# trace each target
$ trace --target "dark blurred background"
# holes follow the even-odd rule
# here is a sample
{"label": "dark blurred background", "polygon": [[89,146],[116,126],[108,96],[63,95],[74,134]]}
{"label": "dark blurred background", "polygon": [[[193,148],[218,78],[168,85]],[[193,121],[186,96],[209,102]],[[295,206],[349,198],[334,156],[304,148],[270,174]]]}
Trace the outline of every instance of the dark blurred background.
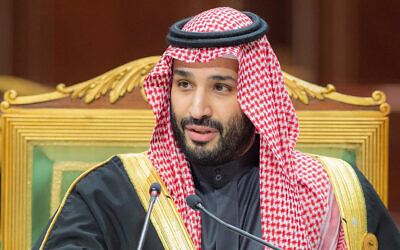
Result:
{"label": "dark blurred background", "polygon": [[400,1],[348,0],[203,0],[148,1],[120,0],[107,1],[102,0],[0,0],[0,75],[9,75],[25,78],[53,88],[60,82],[69,85],[89,79],[122,64],[141,57],[161,54],[166,47],[165,36],[170,25],[176,21],[214,7],[225,6],[255,12],[266,20],[270,27],[268,37],[285,71],[309,81],[323,85],[330,83],[334,84],[338,92],[361,96],[370,96],[374,89],[383,90],[387,95],[391,110],[390,120],[389,203],[390,210],[396,215],[400,209],[400,183],[399,179],[400,145],[400,54]]}

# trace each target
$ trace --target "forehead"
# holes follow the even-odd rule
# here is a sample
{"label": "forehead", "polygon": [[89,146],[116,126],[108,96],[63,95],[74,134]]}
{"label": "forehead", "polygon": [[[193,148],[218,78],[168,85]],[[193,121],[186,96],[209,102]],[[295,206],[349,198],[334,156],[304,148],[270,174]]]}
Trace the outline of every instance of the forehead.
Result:
{"label": "forehead", "polygon": [[205,69],[203,70],[211,69],[215,69],[217,68],[229,70],[237,73],[238,71],[238,62],[236,59],[232,59],[219,57],[215,59],[205,63],[196,62],[192,63],[188,63],[178,60],[174,60],[173,69],[182,69],[180,68],[189,69]]}

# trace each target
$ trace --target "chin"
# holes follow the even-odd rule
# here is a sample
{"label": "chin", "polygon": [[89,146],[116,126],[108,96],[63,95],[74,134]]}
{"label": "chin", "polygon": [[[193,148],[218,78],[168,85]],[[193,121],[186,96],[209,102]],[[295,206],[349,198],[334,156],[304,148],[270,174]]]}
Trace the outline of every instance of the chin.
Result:
{"label": "chin", "polygon": [[186,141],[187,145],[188,145],[194,149],[198,149],[209,150],[214,150],[217,144],[218,140],[215,139],[217,138],[214,138],[210,141],[202,142],[196,141],[192,141],[194,140],[189,139]]}

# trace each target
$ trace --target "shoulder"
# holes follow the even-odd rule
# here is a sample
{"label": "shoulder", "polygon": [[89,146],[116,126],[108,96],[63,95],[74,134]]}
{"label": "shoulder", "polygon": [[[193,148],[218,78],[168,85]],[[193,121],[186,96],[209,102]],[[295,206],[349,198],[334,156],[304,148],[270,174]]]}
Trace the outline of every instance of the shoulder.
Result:
{"label": "shoulder", "polygon": [[79,190],[82,189],[87,191],[89,187],[100,186],[107,187],[107,183],[110,184],[121,181],[121,178],[124,179],[124,176],[127,176],[122,162],[119,156],[114,156],[109,159],[105,161],[94,166],[80,175],[71,185],[70,189],[75,189]]}
{"label": "shoulder", "polygon": [[96,191],[100,186],[102,190],[118,191],[118,189],[128,189],[133,188],[130,171],[141,171],[137,166],[142,165],[144,161],[149,161],[146,152],[142,153],[120,154],[112,157],[105,161],[94,166],[79,176],[70,187],[70,190],[74,189],[77,192],[87,194]]}
{"label": "shoulder", "polygon": [[79,193],[83,198],[87,197],[87,202],[91,203],[90,198],[95,201],[104,196],[111,197],[109,196],[117,193],[136,192],[134,183],[142,176],[148,176],[150,171],[153,169],[150,161],[147,157],[147,152],[141,153],[119,154],[93,167],[79,176],[71,186],[69,191]]}
{"label": "shoulder", "polygon": [[83,173],[71,184],[64,197],[64,201],[72,194],[76,194],[89,205],[95,205],[102,200],[107,200],[113,197],[117,194],[130,194],[136,192],[132,183],[131,179],[128,174],[123,159],[126,155],[121,154],[113,156],[107,160],[94,166]]}

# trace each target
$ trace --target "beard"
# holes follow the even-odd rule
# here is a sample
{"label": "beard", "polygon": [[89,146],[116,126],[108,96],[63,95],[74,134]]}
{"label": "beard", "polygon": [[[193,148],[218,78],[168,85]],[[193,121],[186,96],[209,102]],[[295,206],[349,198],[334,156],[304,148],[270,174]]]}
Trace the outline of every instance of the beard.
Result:
{"label": "beard", "polygon": [[[190,162],[196,165],[219,165],[233,160],[238,158],[244,154],[249,145],[252,141],[254,133],[254,126],[244,113],[231,117],[227,124],[224,127],[221,122],[212,119],[208,117],[204,117],[200,119],[196,119],[192,117],[184,117],[178,125],[175,114],[170,108],[170,116],[171,124],[175,139],[184,154]],[[219,139],[215,146],[211,149],[206,149],[205,146],[208,142],[200,142],[192,141],[194,146],[188,145],[187,140],[191,140],[185,136],[185,125],[196,125],[205,126],[217,129],[219,133]]]}

